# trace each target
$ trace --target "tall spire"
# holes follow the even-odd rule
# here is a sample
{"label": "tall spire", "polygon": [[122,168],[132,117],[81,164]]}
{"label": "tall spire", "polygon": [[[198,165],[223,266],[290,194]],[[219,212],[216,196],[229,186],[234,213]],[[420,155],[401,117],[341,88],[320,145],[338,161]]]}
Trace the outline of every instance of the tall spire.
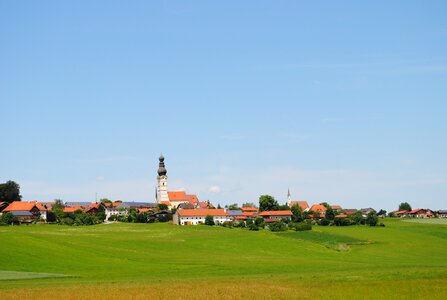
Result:
{"label": "tall spire", "polygon": [[159,159],[159,164],[158,175],[161,176],[166,176],[167,172],[166,168],[165,167],[164,159],[165,159],[163,155],[161,153]]}

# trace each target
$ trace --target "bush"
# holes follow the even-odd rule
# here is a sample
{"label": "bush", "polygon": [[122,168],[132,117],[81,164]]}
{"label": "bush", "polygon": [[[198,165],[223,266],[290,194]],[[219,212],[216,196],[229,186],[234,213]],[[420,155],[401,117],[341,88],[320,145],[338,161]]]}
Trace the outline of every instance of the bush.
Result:
{"label": "bush", "polygon": [[46,214],[46,221],[49,222],[56,222],[56,216],[55,212],[51,211],[47,211]]}
{"label": "bush", "polygon": [[337,226],[346,226],[351,225],[351,223],[349,219],[345,218],[335,218],[334,220],[334,224]]}
{"label": "bush", "polygon": [[312,225],[306,222],[307,223],[296,223],[294,227],[295,230],[298,231],[303,231],[312,230]]}
{"label": "bush", "polygon": [[221,224],[222,226],[227,228],[231,228],[235,227],[235,224],[231,221],[226,221]]}
{"label": "bush", "polygon": [[136,215],[136,223],[147,223],[147,214],[145,213],[140,213]]}
{"label": "bush", "polygon": [[18,221],[18,220],[12,213],[8,212],[4,213],[3,213],[0,219],[1,223],[7,224],[11,224],[19,222]]}
{"label": "bush", "polygon": [[257,231],[259,230],[258,226],[257,226],[253,223],[252,223],[246,227],[248,228],[248,229],[252,231]]}
{"label": "bush", "polygon": [[270,231],[275,232],[283,231],[287,231],[288,230],[287,225],[282,222],[273,222],[268,225]]}
{"label": "bush", "polygon": [[74,220],[71,218],[68,217],[61,219],[61,224],[66,225],[72,226],[74,224]]}
{"label": "bush", "polygon": [[370,212],[367,216],[366,220],[366,224],[368,224],[370,226],[376,226],[378,222],[378,218],[376,214],[374,212]]}
{"label": "bush", "polygon": [[319,220],[318,224],[321,226],[325,226],[329,225],[330,221],[328,219],[324,218],[323,218]]}
{"label": "bush", "polygon": [[116,221],[118,219],[117,215],[111,215],[108,219],[108,221]]}
{"label": "bush", "polygon": [[215,223],[213,217],[209,215],[208,214],[205,218],[205,225],[207,225],[211,226],[215,225]]}
{"label": "bush", "polygon": [[263,218],[259,216],[255,218],[254,223],[257,227],[259,227],[264,228],[265,226],[265,222]]}

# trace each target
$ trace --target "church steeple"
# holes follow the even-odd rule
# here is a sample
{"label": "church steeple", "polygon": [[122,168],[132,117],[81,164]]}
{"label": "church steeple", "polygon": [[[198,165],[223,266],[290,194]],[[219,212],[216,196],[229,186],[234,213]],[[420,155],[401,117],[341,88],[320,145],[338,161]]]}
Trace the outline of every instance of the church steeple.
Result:
{"label": "church steeple", "polygon": [[159,164],[157,180],[156,199],[156,203],[160,203],[163,201],[169,201],[168,190],[168,181],[167,172],[164,161],[165,157],[161,154],[159,158]]}
{"label": "church steeple", "polygon": [[158,175],[161,176],[166,176],[167,172],[166,168],[165,167],[164,159],[165,159],[163,155],[161,154],[159,158],[159,164]]}

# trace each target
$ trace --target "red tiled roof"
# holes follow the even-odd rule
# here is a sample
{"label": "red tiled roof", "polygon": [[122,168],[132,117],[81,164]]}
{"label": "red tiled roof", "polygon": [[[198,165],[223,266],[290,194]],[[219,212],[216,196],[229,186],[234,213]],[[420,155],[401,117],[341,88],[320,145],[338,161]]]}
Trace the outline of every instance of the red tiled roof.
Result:
{"label": "red tiled roof", "polygon": [[29,202],[15,201],[11,203],[10,203],[7,208],[4,209],[4,212],[17,211],[30,211],[36,206],[36,202]]}
{"label": "red tiled roof", "polygon": [[411,211],[407,210],[401,210],[403,211],[398,211],[392,212],[397,215],[398,215],[406,213],[409,213]]}
{"label": "red tiled roof", "polygon": [[71,207],[65,207],[63,211],[64,212],[68,213],[77,211],[78,210],[84,211],[86,209],[82,206],[75,206]]}
{"label": "red tiled roof", "polygon": [[161,201],[161,204],[165,204],[165,205],[169,206],[172,204],[168,201]]}
{"label": "red tiled roof", "polygon": [[168,192],[168,197],[170,201],[183,201],[187,200],[186,193],[183,191],[178,191],[174,192]]}
{"label": "red tiled roof", "polygon": [[345,214],[338,214],[340,215],[336,215],[335,218],[347,218],[347,215]]}
{"label": "red tiled roof", "polygon": [[243,212],[243,215],[247,217],[253,217],[257,216],[258,212]]}
{"label": "red tiled roof", "polygon": [[187,194],[186,197],[186,201],[187,199],[190,203],[195,204],[199,202],[199,200],[196,195],[192,194]]}
{"label": "red tiled roof", "polygon": [[51,209],[46,208],[43,204],[38,202],[37,204],[36,202],[36,205],[40,212],[41,211],[47,211]]}
{"label": "red tiled roof", "polygon": [[309,206],[307,201],[291,201],[289,207],[294,207],[292,206],[298,205],[301,209],[303,211],[310,207]]}
{"label": "red tiled roof", "polygon": [[259,209],[256,207],[243,207],[240,209],[244,212],[258,212]]}
{"label": "red tiled roof", "polygon": [[342,207],[339,205],[331,205],[331,208],[335,210],[342,210]]}
{"label": "red tiled roof", "polygon": [[139,208],[138,211],[140,213],[146,213],[150,211],[151,212],[153,212],[153,209],[147,208]]}
{"label": "red tiled roof", "polygon": [[292,216],[292,212],[288,210],[283,210],[281,211],[264,211],[259,214],[259,216]]}
{"label": "red tiled roof", "polygon": [[183,217],[198,216],[208,216],[206,215],[215,216],[228,216],[224,209],[181,209],[177,211],[179,215]]}
{"label": "red tiled roof", "polygon": [[326,207],[320,204],[314,204],[310,209],[310,211],[319,212],[325,212],[327,211]]}

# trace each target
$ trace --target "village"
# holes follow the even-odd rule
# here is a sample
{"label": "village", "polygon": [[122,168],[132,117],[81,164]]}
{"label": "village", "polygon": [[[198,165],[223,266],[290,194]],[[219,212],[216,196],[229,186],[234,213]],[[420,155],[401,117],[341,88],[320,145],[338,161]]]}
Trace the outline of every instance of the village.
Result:
{"label": "village", "polygon": [[168,191],[168,179],[163,154],[159,160],[156,198],[154,202],[140,202],[112,201],[108,199],[102,199],[96,202],[64,202],[58,199],[52,202],[24,201],[0,202],[0,216],[4,224],[28,224],[40,222],[47,223],[59,223],[67,225],[91,225],[106,222],[137,222],[141,223],[164,222],[172,221],[174,225],[197,225],[201,224],[247,227],[256,223],[256,228],[270,228],[272,223],[306,222],[310,224],[343,226],[359,224],[379,225],[378,218],[392,217],[405,218],[447,218],[447,210],[439,210],[435,211],[428,208],[411,209],[408,203],[387,214],[384,210],[376,210],[372,208],[344,208],[339,205],[331,205],[325,202],[310,205],[306,200],[293,200],[289,190],[286,203],[281,206],[272,196],[266,195],[259,196],[259,206],[252,202],[239,205],[235,203],[224,207],[205,201],[200,201],[196,194],[188,194],[184,191]]}

